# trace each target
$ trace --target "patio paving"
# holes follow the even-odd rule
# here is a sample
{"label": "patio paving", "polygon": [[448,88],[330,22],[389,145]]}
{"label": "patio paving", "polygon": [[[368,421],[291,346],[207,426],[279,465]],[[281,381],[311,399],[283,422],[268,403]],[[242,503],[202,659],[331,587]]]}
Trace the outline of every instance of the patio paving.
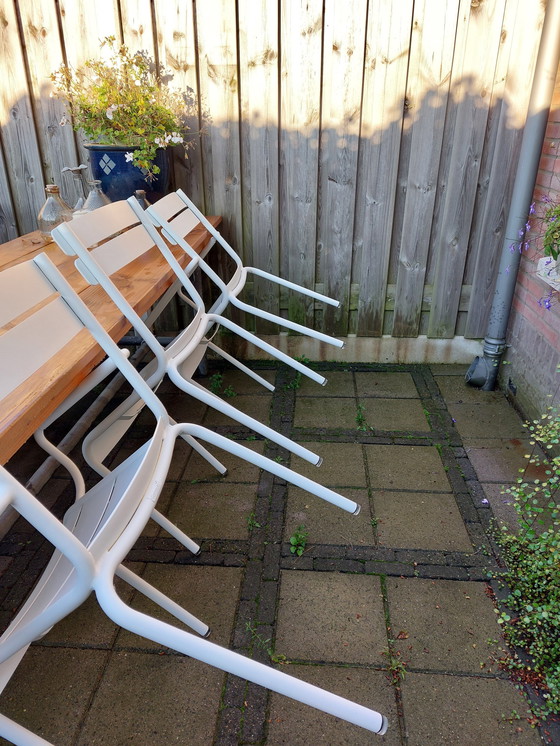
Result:
{"label": "patio paving", "polygon": [[[129,556],[130,567],[211,626],[211,640],[385,713],[391,726],[383,738],[120,630],[103,615],[93,597],[31,647],[0,699],[0,710],[55,744],[162,746],[173,743],[201,746],[302,744],[415,746],[560,743],[559,733],[544,734],[510,715],[528,712],[525,698],[493,663],[503,647],[487,572],[498,567],[494,546],[487,533],[493,514],[510,523],[513,515],[500,485],[514,482],[523,460],[526,435],[519,416],[500,392],[483,393],[466,387],[463,366],[314,364],[330,379],[325,388],[296,378],[284,367],[260,361],[255,367],[277,386],[272,395],[244,376],[210,360],[208,376],[221,372],[220,386],[228,401],[323,456],[320,468],[304,462],[164,384],[159,393],[174,417],[203,423],[359,502],[362,512],[354,517],[229,455],[219,453],[229,472],[222,478],[182,441],[158,507],[203,547],[196,558],[156,525],[151,523]],[[22,602],[48,557],[49,547],[19,520],[0,542],[0,613],[5,624]],[[39,495],[59,516],[73,498],[69,480],[61,469]],[[15,474],[29,476],[41,460],[36,445],[28,443],[8,465]],[[166,614],[119,581],[118,592],[134,607],[166,619]],[[149,422],[140,417],[114,461],[119,462],[148,430]],[[290,552],[290,539],[301,527],[308,535],[302,556]],[[405,676],[396,684],[389,671],[405,668]]]}

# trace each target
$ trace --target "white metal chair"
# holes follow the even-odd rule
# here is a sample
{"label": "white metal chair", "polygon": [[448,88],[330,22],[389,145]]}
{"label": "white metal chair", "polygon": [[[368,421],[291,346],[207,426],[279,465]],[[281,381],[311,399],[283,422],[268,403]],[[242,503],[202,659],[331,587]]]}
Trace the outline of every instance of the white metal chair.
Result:
{"label": "white metal chair", "polygon": [[[238,296],[245,286],[248,273],[326,304],[339,307],[339,301],[255,267],[244,266],[240,257],[231,246],[181,189],[174,193],[168,194],[143,211],[137,200],[135,205],[129,200],[136,213],[141,217],[143,212],[161,229],[166,238],[173,244],[178,244],[208,276],[220,291],[219,297],[210,309],[212,313],[222,314],[230,304],[245,312],[291,330],[339,348],[345,346],[342,341],[308,327],[241,301]],[[207,229],[235,264],[235,269],[230,279],[226,282],[215,272],[205,260],[194,252],[188,243],[187,235],[200,224]]]}
{"label": "white metal chair", "polygon": [[[258,379],[265,380],[213,345],[207,337],[210,328],[222,325],[259,346],[303,373],[308,369],[224,317],[206,313],[203,302],[184,270],[167,248],[159,233],[149,221],[143,226],[129,203],[123,201],[110,204],[90,213],[58,226],[52,232],[53,239],[66,254],[77,255],[76,266],[88,282],[101,285],[152,351],[155,359],[144,369],[143,374],[151,388],[158,386],[166,373],[176,386],[187,393],[313,464],[321,464],[319,456],[227,403],[195,381],[193,377],[207,346],[211,346],[231,362]],[[155,247],[163,252],[195,308],[193,320],[171,343],[164,348],[117,287],[112,278],[116,272]],[[134,395],[84,440],[84,457],[100,474],[105,473],[101,461],[131,422],[131,418],[141,406]],[[323,377],[311,370],[312,376],[324,382]]]}
{"label": "white metal chair", "polygon": [[[380,734],[388,727],[383,715],[252,660],[127,606],[115,591],[114,580],[116,574],[146,594],[180,620],[204,633],[204,625],[182,608],[121,565],[147,523],[165,483],[176,439],[186,433],[226,450],[346,510],[356,512],[357,504],[236,443],[198,425],[173,423],[158,398],[109,337],[45,254],[16,267],[18,280],[23,284],[17,317],[0,336],[0,355],[11,363],[2,379],[0,404],[49,359],[87,328],[154,414],[155,422],[153,436],[70,507],[61,523],[0,466],[0,511],[13,507],[55,546],[53,557],[27,602],[0,638],[0,690],[5,687],[30,643],[45,634],[54,624],[80,605],[93,590],[101,607],[116,624],[149,639]],[[19,744],[46,744],[44,740],[6,717],[0,715],[0,734]],[[1,286],[13,281],[14,274],[7,270],[0,273],[0,318],[5,304]],[[45,336],[46,324],[51,332]]]}

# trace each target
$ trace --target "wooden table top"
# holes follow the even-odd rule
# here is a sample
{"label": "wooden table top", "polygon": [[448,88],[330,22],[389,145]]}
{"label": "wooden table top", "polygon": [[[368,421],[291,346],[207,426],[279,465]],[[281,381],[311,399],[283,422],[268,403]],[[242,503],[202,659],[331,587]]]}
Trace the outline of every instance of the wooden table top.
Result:
{"label": "wooden table top", "polygon": [[[4,399],[0,407],[0,464],[6,463],[26,441],[105,356],[88,331],[79,334],[42,368]],[[130,330],[130,324],[100,287],[88,285],[74,266],[74,257],[65,256],[54,242],[44,240],[38,230],[0,245],[0,271],[45,252],[57,266],[114,340],[118,341]],[[153,248],[142,257],[129,264],[113,279],[138,314],[142,315],[160,298],[177,278],[157,248]],[[189,234],[189,244],[199,253],[204,249],[211,237],[208,231],[199,226]],[[173,247],[174,254],[185,268],[189,259],[179,247]],[[208,219],[217,227],[221,221],[221,217],[213,216]]]}

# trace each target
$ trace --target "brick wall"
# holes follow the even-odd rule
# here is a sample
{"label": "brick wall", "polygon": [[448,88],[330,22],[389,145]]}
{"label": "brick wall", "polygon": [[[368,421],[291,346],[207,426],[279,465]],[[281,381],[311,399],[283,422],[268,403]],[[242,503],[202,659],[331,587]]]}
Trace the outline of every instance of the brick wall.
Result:
{"label": "brick wall", "polygon": [[547,206],[542,197],[560,200],[560,69],[558,74],[534,193],[535,215],[531,219],[528,247],[523,250],[507,336],[509,347],[501,367],[500,384],[509,391],[524,415],[531,418],[538,417],[550,404],[559,402],[560,373],[556,372],[560,361],[560,293],[554,290],[536,275],[537,261],[542,255],[540,235],[542,230],[538,216],[542,215]]}

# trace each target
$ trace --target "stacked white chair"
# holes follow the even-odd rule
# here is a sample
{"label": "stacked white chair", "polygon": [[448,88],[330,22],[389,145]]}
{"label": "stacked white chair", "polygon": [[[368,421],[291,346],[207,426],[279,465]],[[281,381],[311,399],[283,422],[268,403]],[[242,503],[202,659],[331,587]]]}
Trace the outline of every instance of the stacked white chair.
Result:
{"label": "stacked white chair", "polygon": [[[214,432],[197,425],[173,422],[153,390],[132,366],[45,254],[0,273],[0,320],[11,320],[0,339],[0,357],[10,361],[9,372],[1,378],[0,403],[48,360],[87,328],[155,417],[154,434],[129,457],[76,500],[60,522],[0,466],[0,512],[13,507],[55,546],[53,557],[26,603],[0,638],[0,690],[4,688],[30,644],[82,603],[93,590],[102,609],[115,623],[146,638],[377,733],[383,734],[388,726],[383,715],[231,651],[187,631],[130,608],[115,592],[114,577],[121,577],[203,636],[208,628],[187,611],[123,567],[122,563],[152,515],[169,470],[176,440],[185,435],[223,449],[274,474],[349,512],[357,512],[356,503]],[[45,740],[0,714],[0,734],[18,744],[46,744]],[[10,307],[3,289],[13,284],[16,276],[21,291],[16,310]],[[50,334],[43,333],[47,324]]]}
{"label": "stacked white chair", "polygon": [[[88,282],[100,285],[128,320],[153,353],[154,359],[142,372],[151,388],[156,388],[166,374],[177,387],[196,398],[309,462],[318,465],[321,460],[317,455],[236,408],[200,385],[193,377],[208,346],[214,349],[243,370],[249,372],[248,368],[216,347],[208,338],[210,329],[222,326],[251,342],[276,358],[320,383],[325,383],[325,378],[219,314],[206,312],[203,301],[185,272],[151,222],[145,218],[143,224],[130,204],[124,201],[111,204],[56,227],[52,233],[53,238],[65,254],[77,256],[76,266]],[[156,248],[163,253],[186,293],[187,302],[194,304],[194,318],[165,349],[141,317],[135,311],[114,282],[114,276],[121,268]],[[107,473],[102,461],[130,424],[142,405],[134,394],[93,431],[84,443],[84,455],[89,464],[101,474]],[[270,384],[252,372],[250,373],[270,388]]]}

